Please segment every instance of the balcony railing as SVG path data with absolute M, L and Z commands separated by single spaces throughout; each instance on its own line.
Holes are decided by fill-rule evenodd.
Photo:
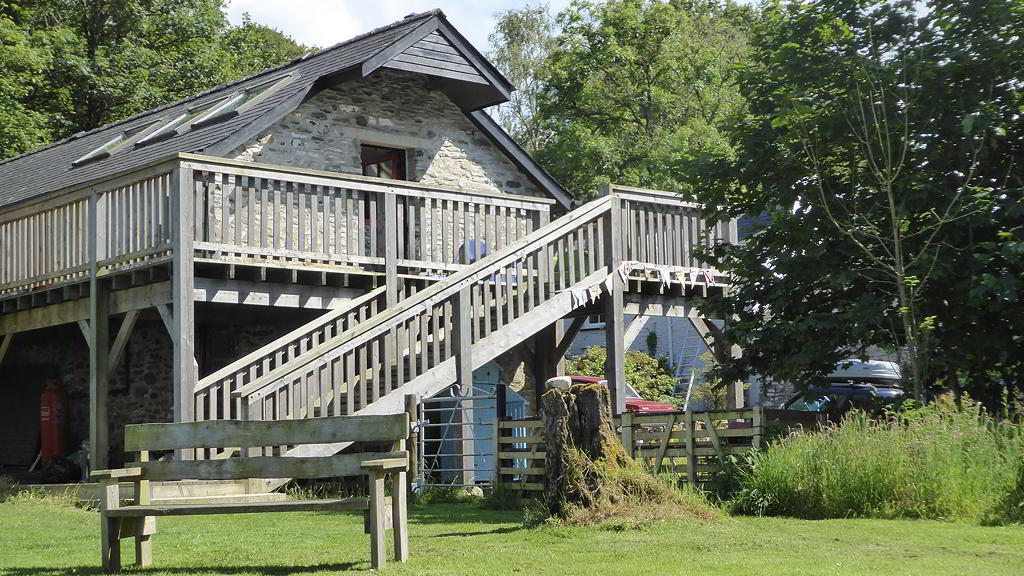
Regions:
M 409 182 L 250 163 L 184 154 L 148 167 L 99 182 L 88 183 L 39 202 L 0 213 L 0 299 L 85 281 L 95 264 L 97 275 L 102 276 L 168 260 L 178 237 L 191 240 L 197 260 L 291 268 L 373 272 L 383 271 L 389 258 L 394 260 L 397 273 L 434 276 L 447 274 L 513 242 L 548 222 L 553 201 L 540 198 L 439 188 Z M 190 225 L 179 228 L 177 218 L 189 218 Z

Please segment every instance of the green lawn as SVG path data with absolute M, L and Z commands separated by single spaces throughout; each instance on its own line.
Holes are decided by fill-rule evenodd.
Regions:
M 852 520 L 815 521 L 725 517 L 707 524 L 682 521 L 652 524 L 640 529 L 521 527 L 518 513 L 489 511 L 463 504 L 414 508 L 411 519 L 411 561 L 405 565 L 388 564 L 387 572 L 396 574 L 521 575 L 570 574 L 592 575 L 679 574 L 721 575 L 774 574 L 955 574 L 1024 575 L 1024 527 L 995 528 L 927 521 Z M 155 567 L 145 573 L 190 575 L 220 574 L 241 575 L 329 574 L 368 569 L 368 538 L 362 534 L 361 516 L 333 513 L 290 513 L 286 514 L 161 518 L 154 539 Z M 0 505 L 0 575 L 98 574 L 98 513 L 18 498 Z M 133 559 L 129 541 L 124 541 L 126 565 Z

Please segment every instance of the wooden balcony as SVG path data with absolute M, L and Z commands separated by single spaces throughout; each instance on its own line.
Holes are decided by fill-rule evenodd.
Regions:
M 481 256 L 478 252 L 498 250 L 549 221 L 553 201 L 541 198 L 439 188 L 414 183 L 344 174 L 255 164 L 201 156 L 181 154 L 138 171 L 91 183 L 0 215 L 0 300 L 21 300 L 17 308 L 65 298 L 94 273 L 99 277 L 116 277 L 169 264 L 177 247 L 192 244 L 191 258 L 199 266 L 237 265 L 265 269 L 301 270 L 335 274 L 384 274 L 386 259 L 394 258 L 397 274 L 420 276 L 442 276 Z M 387 232 L 395 233 L 394 254 L 388 254 Z
M 0 314 L 87 296 L 89 277 L 109 278 L 115 289 L 168 279 L 174 258 L 200 275 L 224 276 L 218 268 L 245 269 L 257 280 L 276 275 L 288 282 L 302 282 L 301 277 L 356 276 L 373 279 L 362 286 L 380 286 L 390 275 L 431 279 L 443 277 L 524 237 L 550 221 L 553 201 L 541 198 L 449 189 L 408 182 L 260 164 L 180 153 L 145 168 L 81 186 L 0 213 Z M 735 222 L 706 226 L 698 207 L 669 193 L 615 186 L 614 193 L 621 198 L 623 260 L 637 263 L 639 278 L 655 278 L 659 269 L 707 271 L 692 250 L 698 245 L 735 240 Z M 702 278 L 702 284 L 724 283 L 724 278 L 716 273 Z M 585 229 L 577 241 L 588 242 L 600 231 Z

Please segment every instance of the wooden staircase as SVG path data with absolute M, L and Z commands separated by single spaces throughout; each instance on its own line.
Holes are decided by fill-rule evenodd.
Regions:
M 623 247 L 633 246 L 636 218 L 648 218 L 652 224 L 650 236 L 656 238 L 655 216 L 665 235 L 672 208 L 690 210 L 694 207 L 675 200 L 643 198 L 624 209 L 621 197 L 612 193 L 588 203 L 491 254 L 386 308 L 385 288 L 379 288 L 352 302 L 348 307 L 327 314 L 201 380 L 196 387 L 195 418 L 276 420 L 357 414 L 385 414 L 403 411 L 405 394 L 431 396 L 470 376 L 473 371 L 608 291 L 619 273 Z M 243 455 L 284 454 L 299 456 L 332 454 L 347 447 L 349 443 L 270 447 L 245 447 Z M 241 448 L 195 455 L 199 458 L 225 458 L 242 452 Z M 695 241 L 713 241 L 714 230 L 692 230 Z M 638 207 L 647 205 L 657 207 L 647 217 Z M 666 237 L 660 246 L 669 246 L 673 241 Z M 659 244 L 653 243 L 652 256 Z

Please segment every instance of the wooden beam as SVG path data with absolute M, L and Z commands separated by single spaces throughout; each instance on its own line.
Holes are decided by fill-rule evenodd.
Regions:
M 554 349 L 553 358 L 556 362 L 561 362 L 576 336 L 582 328 L 588 317 L 578 317 L 573 320 L 565 331 L 560 340 Z M 557 321 L 560 325 L 561 320 Z
M 174 331 L 173 324 L 173 315 L 169 306 L 165 304 L 161 304 L 156 307 L 162 321 L 169 336 L 173 336 Z
M 673 317 L 680 318 L 693 318 L 701 316 L 696 302 L 688 298 L 659 295 L 642 294 L 633 292 L 625 292 L 624 298 L 623 312 L 628 315 Z
M 740 355 L 741 351 L 739 347 L 728 343 L 725 332 L 719 327 L 709 320 L 704 318 L 690 318 L 691 323 L 714 356 L 717 363 L 725 363 Z M 744 385 L 742 381 L 728 383 L 727 401 L 730 409 L 740 408 L 744 407 Z
M 78 320 L 77 324 L 85 340 L 88 347 L 91 348 L 92 346 L 92 337 L 90 323 L 87 319 L 81 319 L 83 320 Z
M 3 336 L 0 340 L 0 366 L 2 366 L 4 360 L 7 354 L 11 347 L 13 341 L 14 335 L 12 334 L 8 334 Z
M 116 368 L 126 347 L 139 315 L 138 309 L 127 312 L 120 326 L 109 354 L 109 368 L 112 372 Z
M 349 302 L 366 292 L 352 288 L 341 288 L 283 283 L 205 278 L 194 278 L 194 302 L 230 304 L 241 304 L 259 306 L 328 310 L 346 306 Z
M 0 315 L 0 335 L 11 334 L 77 322 L 90 318 L 89 298 L 84 298 Z M 109 293 L 109 312 L 113 315 L 125 313 L 131 310 L 141 310 L 169 302 L 170 282 L 161 282 Z
M 650 318 L 651 317 L 638 315 L 631 320 L 629 325 L 626 329 L 624 335 L 624 345 L 625 349 L 629 349 L 641 331 L 646 325 Z
M 695 317 L 689 319 L 698 334 L 715 357 L 716 362 L 722 363 L 727 362 L 729 358 L 729 354 L 727 345 L 724 341 L 724 334 L 721 329 L 706 318 Z

